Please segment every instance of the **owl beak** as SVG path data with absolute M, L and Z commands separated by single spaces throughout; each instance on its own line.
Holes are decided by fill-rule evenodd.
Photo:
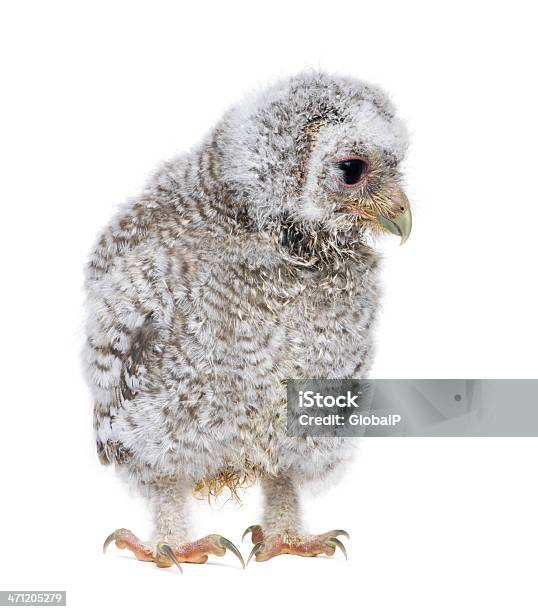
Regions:
M 402 245 L 407 240 L 411 232 L 412 226 L 412 216 L 409 202 L 407 197 L 402 190 L 398 190 L 397 194 L 390 199 L 394 205 L 390 212 L 377 215 L 377 219 L 380 225 L 393 234 L 400 236 Z

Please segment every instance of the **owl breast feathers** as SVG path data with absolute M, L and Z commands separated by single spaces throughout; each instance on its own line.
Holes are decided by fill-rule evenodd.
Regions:
M 293 378 L 358 378 L 367 375 L 372 359 L 372 329 L 378 305 L 376 235 L 390 230 L 405 238 L 410 228 L 409 205 L 400 187 L 399 164 L 406 150 L 407 132 L 384 93 L 365 82 L 310 72 L 278 83 L 229 110 L 199 146 L 163 165 L 139 197 L 125 205 L 98 238 L 86 269 L 87 314 L 86 373 L 94 401 L 94 420 L 98 454 L 102 462 L 116 464 L 142 480 L 181 475 L 191 483 L 209 482 L 225 474 L 231 479 L 292 472 L 298 480 L 316 480 L 332 472 L 350 456 L 352 446 L 341 438 L 293 438 L 286 435 L 286 380 Z

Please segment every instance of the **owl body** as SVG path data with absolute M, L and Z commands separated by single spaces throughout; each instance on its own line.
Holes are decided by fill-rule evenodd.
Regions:
M 363 228 L 350 221 L 350 214 L 336 214 L 327 193 L 332 184 L 324 169 L 337 135 L 343 155 L 359 145 L 377 161 L 382 179 L 396 177 L 394 159 L 403 154 L 402 131 L 390 104 L 378 90 L 360 82 L 309 75 L 276 86 L 262 99 L 258 98 L 230 111 L 196 149 L 163 165 L 139 197 L 127 204 L 99 237 L 87 267 L 88 323 L 85 356 L 87 376 L 93 394 L 97 450 L 103 463 L 113 463 L 144 481 L 177 476 L 193 483 L 215 479 L 221 474 L 273 476 L 292 474 L 297 481 L 314 480 L 327 475 L 351 455 L 349 441 L 339 438 L 294 438 L 286 435 L 286 381 L 291 378 L 359 378 L 367 374 L 372 360 L 372 328 L 378 303 L 378 256 L 364 239 Z M 363 116 L 365 127 L 355 140 L 341 131 Z

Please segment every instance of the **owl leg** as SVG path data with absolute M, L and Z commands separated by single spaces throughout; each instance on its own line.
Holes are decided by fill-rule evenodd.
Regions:
M 203 563 L 207 561 L 209 555 L 223 556 L 228 550 L 237 556 L 244 568 L 244 562 L 241 554 L 232 542 L 218 534 L 212 534 L 191 543 L 188 533 L 187 508 L 190 491 L 189 485 L 183 486 L 175 481 L 168 481 L 153 482 L 149 488 L 149 497 L 153 504 L 155 529 L 153 540 L 153 545 L 140 541 L 133 533 L 126 529 L 118 529 L 108 536 L 103 546 L 103 553 L 113 541 L 119 549 L 126 548 L 135 554 L 137 559 L 144 561 L 153 561 L 160 567 L 169 567 L 174 564 L 182 571 L 180 563 Z
M 285 476 L 265 480 L 262 485 L 265 499 L 264 521 L 263 526 L 253 525 L 244 532 L 243 538 L 250 532 L 254 545 L 247 562 L 254 556 L 257 561 L 264 561 L 281 554 L 291 554 L 308 557 L 324 554 L 328 556 L 334 555 L 336 548 L 340 549 L 347 558 L 347 551 L 338 536 L 350 537 L 345 530 L 334 530 L 318 535 L 304 535 L 300 519 L 299 501 L 296 487 L 291 479 Z

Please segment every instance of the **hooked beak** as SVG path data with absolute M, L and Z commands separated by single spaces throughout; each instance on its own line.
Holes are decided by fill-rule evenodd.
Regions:
M 412 216 L 409 201 L 403 191 L 399 190 L 397 194 L 393 199 L 394 205 L 394 209 L 397 211 L 394 215 L 378 213 L 377 218 L 380 225 L 390 232 L 401 237 L 401 245 L 407 240 L 411 232 L 412 226 Z

